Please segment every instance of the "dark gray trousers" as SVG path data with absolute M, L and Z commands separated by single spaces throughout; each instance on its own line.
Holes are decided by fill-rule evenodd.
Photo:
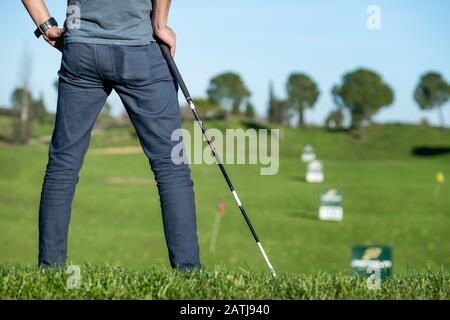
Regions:
M 49 158 L 42 188 L 39 215 L 39 254 L 38 261 L 40 266 L 56 266 L 64 264 L 67 258 L 67 241 L 72 202 L 81 167 L 90 141 L 91 130 L 108 96 L 113 89 L 118 93 L 135 128 L 142 147 L 148 158 L 156 179 L 160 198 L 165 234 L 171 266 L 182 270 L 200 268 L 198 239 L 197 234 L 193 185 L 188 164 L 174 164 L 171 157 L 172 149 L 179 141 L 171 141 L 172 131 L 181 127 L 179 106 L 177 98 L 177 86 L 159 47 L 156 43 L 152 41 L 151 45 L 139 46 L 100 45 L 93 44 L 71 43 L 65 45 L 59 74 L 59 86 L 57 110 L 55 126 L 49 149 Z

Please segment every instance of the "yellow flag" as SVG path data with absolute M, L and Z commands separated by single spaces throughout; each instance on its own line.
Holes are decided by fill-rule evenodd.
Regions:
M 445 179 L 444 174 L 442 171 L 439 171 L 436 175 L 436 181 L 439 183 L 444 183 Z

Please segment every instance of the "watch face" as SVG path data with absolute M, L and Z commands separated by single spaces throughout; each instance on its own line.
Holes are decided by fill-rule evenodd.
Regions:
M 52 27 L 54 26 L 58 26 L 58 24 L 56 20 L 52 17 L 47 21 L 38 26 L 34 33 L 35 33 L 36 37 L 40 38 L 39 37 Z
M 52 27 L 53 26 L 51 22 L 47 22 L 45 26 L 45 31 L 46 31 Z
M 43 30 L 41 31 L 45 32 L 51 28 L 51 27 L 56 26 L 57 26 L 57 23 L 55 19 L 53 18 L 50 19 L 44 23 L 43 28 Z

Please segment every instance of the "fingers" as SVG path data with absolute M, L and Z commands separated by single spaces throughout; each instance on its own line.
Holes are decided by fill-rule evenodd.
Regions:
M 55 40 L 56 40 L 62 37 L 65 31 L 65 29 L 63 28 L 54 28 L 56 29 L 51 31 L 48 35 L 50 39 Z
M 53 27 L 52 28 L 47 31 L 47 32 L 43 34 L 43 37 L 47 43 L 48 43 L 53 47 L 57 49 L 62 52 L 63 48 L 63 35 L 65 31 L 65 28 L 61 28 Z
M 52 40 L 57 40 L 57 39 L 62 37 L 65 31 L 65 28 L 52 27 L 44 33 L 44 37 L 46 37 Z
M 176 34 L 171 28 L 170 30 L 172 35 L 172 38 L 171 53 L 173 59 L 175 57 L 176 47 Z
M 176 45 L 175 43 L 170 47 L 170 52 L 173 59 L 175 56 L 176 49 Z
M 169 27 L 165 27 L 154 31 L 156 31 L 154 34 L 158 40 L 159 40 L 164 43 L 169 47 L 171 56 L 173 57 L 175 56 L 176 48 L 176 35 L 174 31 Z
M 49 39 L 47 36 L 44 36 L 44 38 L 48 44 L 49 44 L 53 47 L 62 52 L 64 47 L 63 40 L 64 39 L 60 38 L 56 40 Z
M 65 30 L 65 28 L 57 28 L 57 31 L 56 29 L 58 37 L 60 37 L 64 34 Z

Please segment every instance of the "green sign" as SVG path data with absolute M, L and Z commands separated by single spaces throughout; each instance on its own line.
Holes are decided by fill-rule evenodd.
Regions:
M 315 159 L 316 159 L 316 155 L 313 146 L 308 144 L 309 145 L 304 146 L 301 157 L 303 162 L 305 162 L 307 163 Z
M 313 160 L 308 163 L 307 167 L 306 180 L 309 183 L 322 183 L 324 180 L 323 168 L 323 164 L 322 161 L 318 160 Z
M 367 277 L 374 276 L 384 279 L 392 275 L 393 260 L 392 259 L 392 250 L 390 246 L 384 245 L 354 245 L 352 248 L 352 252 L 351 265 L 352 273 L 360 276 Z
M 321 194 L 320 200 L 321 200 L 319 211 L 319 219 L 322 220 L 336 221 L 340 221 L 343 219 L 342 196 L 342 192 L 338 189 L 324 189 Z

